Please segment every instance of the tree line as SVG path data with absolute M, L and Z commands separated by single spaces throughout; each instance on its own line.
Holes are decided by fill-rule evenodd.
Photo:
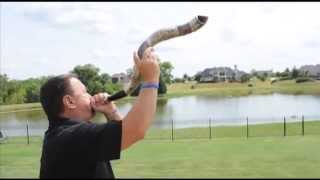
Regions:
M 282 72 L 278 71 L 278 72 L 269 73 L 265 72 L 263 73 L 259 73 L 253 69 L 251 73 L 246 73 L 242 75 L 241 74 L 240 81 L 241 83 L 245 83 L 251 81 L 249 80 L 255 77 L 262 81 L 264 81 L 271 77 L 276 78 L 276 80 L 272 82 L 287 80 L 294 80 L 298 83 L 302 82 L 313 81 L 312 77 L 310 76 L 309 72 L 301 71 L 295 67 L 294 66 L 291 70 L 287 68 Z M 170 81 L 175 83 L 178 82 L 195 81 L 200 82 L 201 75 L 202 77 L 201 73 L 198 73 L 193 76 L 189 76 L 187 73 L 183 74 L 182 78 L 177 77 Z
M 10 80 L 6 74 L 0 74 L 0 105 L 29 103 L 40 102 L 40 88 L 47 80 L 54 76 L 43 76 L 35 78 L 31 78 L 24 80 Z M 100 69 L 92 64 L 87 64 L 83 65 L 77 65 L 69 72 L 78 76 L 78 77 L 87 88 L 88 92 L 92 95 L 101 92 L 108 92 L 110 95 L 122 89 L 122 83 L 112 83 L 112 77 L 107 73 L 100 73 Z M 165 94 L 167 90 L 166 84 L 171 83 L 172 79 L 172 74 L 173 67 L 171 63 L 167 61 L 161 62 L 159 59 L 160 63 L 160 81 L 159 85 L 158 94 Z M 140 86 L 130 95 L 133 96 L 137 96 L 140 90 Z M 128 69 L 127 72 L 132 72 L 132 69 Z
M 51 76 L 43 76 L 36 78 L 31 78 L 24 80 L 10 80 L 6 74 L 0 74 L 0 105 L 11 104 L 32 103 L 40 101 L 40 88 Z M 112 77 L 107 73 L 100 73 L 100 69 L 92 64 L 87 64 L 83 65 L 77 65 L 69 72 L 78 76 L 78 77 L 87 88 L 89 93 L 92 95 L 101 92 L 107 92 L 112 94 L 122 89 L 122 84 L 118 83 L 112 83 Z M 297 83 L 309 81 L 313 80 L 309 77 L 308 73 L 300 71 L 294 67 L 291 71 L 288 67 L 282 72 L 278 72 L 268 75 L 267 73 L 261 74 L 254 72 L 244 74 L 241 78 L 242 83 L 248 82 L 252 77 L 256 77 L 262 81 L 265 81 L 268 76 L 277 77 L 277 81 L 295 79 Z M 174 68 L 172 64 L 168 61 L 161 61 L 159 58 L 160 70 L 160 77 L 158 93 L 159 95 L 167 93 L 167 85 L 178 82 L 193 81 L 191 80 L 199 81 L 200 77 L 196 75 L 190 77 L 186 72 L 182 78 L 173 77 L 172 72 Z M 139 94 L 141 85 L 130 95 L 135 97 Z M 127 76 L 133 73 L 132 69 L 127 69 Z
M 309 71 L 301 71 L 295 67 L 293 67 L 291 71 L 289 68 L 287 68 L 282 72 L 278 72 L 280 71 L 271 74 L 271 75 L 266 74 L 268 73 L 258 74 L 255 72 L 251 73 L 248 78 L 252 77 L 256 77 L 262 81 L 264 81 L 270 76 L 278 78 L 276 79 L 271 83 L 277 82 L 275 81 L 291 80 L 295 80 L 296 83 L 306 82 L 309 81 L 313 81 L 313 80 L 308 72 Z

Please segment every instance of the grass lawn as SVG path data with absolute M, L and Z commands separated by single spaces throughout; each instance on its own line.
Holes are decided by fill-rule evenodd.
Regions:
M 120 160 L 112 161 L 114 172 L 117 178 L 320 178 L 320 155 L 319 151 L 320 147 L 320 122 L 313 121 L 305 124 L 305 136 L 300 135 L 301 130 L 298 123 L 287 123 L 287 136 L 283 137 L 283 130 L 281 125 L 276 123 L 265 125 L 254 125 L 250 126 L 250 137 L 246 139 L 246 129 L 243 127 L 215 127 L 212 140 L 208 139 L 208 128 L 191 128 L 175 130 L 175 139 L 171 142 L 171 130 L 160 131 L 150 130 L 144 140 L 134 145 L 130 148 L 122 152 Z M 0 178 L 37 178 L 39 172 L 42 137 L 32 137 L 29 146 L 25 137 L 16 137 L 8 139 L 5 143 L 0 144 Z M 156 140 L 161 134 L 165 140 Z
M 6 112 L 15 111 L 28 110 L 32 110 L 39 109 L 41 108 L 41 104 L 39 103 L 27 103 L 23 104 L 19 104 L 5 105 L 1 105 L 0 108 L 0 112 Z
M 273 93 L 292 94 L 298 95 L 299 94 L 305 94 L 320 95 L 320 81 L 301 83 L 297 83 L 293 80 L 289 80 L 277 82 L 272 84 L 267 80 L 263 82 L 259 80 L 255 80 L 252 82 L 253 88 L 248 86 L 249 83 L 227 83 L 223 82 L 215 83 L 200 83 L 198 84 L 194 82 L 182 83 L 175 83 L 168 86 L 167 94 L 163 97 L 173 97 L 189 95 L 209 95 L 222 97 L 223 96 L 245 96 L 255 94 L 269 94 Z
M 320 173 L 318 170 L 320 167 L 320 155 L 319 151 L 320 145 L 320 136 L 307 136 L 303 137 L 297 136 L 292 136 L 284 138 L 276 137 L 252 138 L 247 140 L 236 138 L 212 140 L 181 140 L 172 142 L 168 141 L 142 142 L 136 145 L 122 154 L 121 160 L 113 162 L 116 176 L 120 178 L 218 178 L 313 178 L 320 177 Z

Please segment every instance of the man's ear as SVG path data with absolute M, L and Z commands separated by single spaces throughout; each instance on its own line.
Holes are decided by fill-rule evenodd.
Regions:
M 75 109 L 76 107 L 75 101 L 73 97 L 69 95 L 65 95 L 63 98 L 63 103 L 65 106 L 66 107 L 71 109 Z

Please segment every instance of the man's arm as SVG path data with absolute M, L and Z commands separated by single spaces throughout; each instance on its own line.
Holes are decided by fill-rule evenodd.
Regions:
M 156 110 L 157 93 L 157 89 L 151 88 L 146 89 L 142 89 L 139 95 L 132 108 L 124 118 L 121 115 L 116 109 L 110 112 L 102 112 L 105 116 L 108 121 L 113 120 L 118 121 L 122 121 L 122 132 L 121 147 L 121 151 L 127 148 L 136 142 L 144 138 L 145 134 L 147 130 L 150 126 Z M 157 83 L 155 80 L 151 83 Z
M 121 148 L 123 150 L 129 147 L 136 142 L 144 138 L 146 132 L 150 126 L 156 111 L 157 92 L 157 88 L 145 88 L 140 91 L 139 95 L 128 114 L 123 118 L 117 110 L 116 105 L 112 102 L 105 102 L 104 100 L 108 93 L 100 93 L 92 97 L 91 104 L 93 108 L 97 111 L 101 112 L 105 115 L 108 120 L 113 120 L 122 121 Z M 145 52 L 141 61 L 135 52 L 134 57 L 135 65 L 139 72 L 142 78 L 144 83 L 150 83 L 159 84 L 160 68 L 156 56 L 152 53 L 153 48 L 148 48 Z
M 136 142 L 144 138 L 145 134 L 147 130 L 150 126 L 156 110 L 157 90 L 158 89 L 143 89 L 140 93 L 132 108 L 128 113 L 126 117 L 123 119 L 122 124 L 122 140 L 121 149 L 123 150 L 127 148 Z
M 144 138 L 146 132 L 150 126 L 153 119 L 156 111 L 157 93 L 157 88 L 147 88 L 141 90 L 138 97 L 135 102 L 132 108 L 124 118 L 122 122 L 122 136 L 121 149 L 123 150 L 129 147 L 136 142 Z M 152 48 L 148 48 L 145 52 L 141 61 L 135 52 L 134 56 L 135 64 L 139 71 L 143 79 L 143 82 L 148 83 L 154 83 L 159 84 L 159 79 L 160 71 L 158 62 Z

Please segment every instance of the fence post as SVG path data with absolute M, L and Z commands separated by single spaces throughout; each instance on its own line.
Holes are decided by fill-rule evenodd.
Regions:
M 248 120 L 248 116 L 246 117 L 247 127 L 247 139 L 249 136 L 249 127 Z
M 211 140 L 212 139 L 211 128 L 211 117 L 209 117 L 209 139 Z
M 28 121 L 28 119 L 26 124 L 27 134 L 27 142 L 29 145 L 29 130 L 28 125 L 29 127 Z
M 286 119 L 284 115 L 284 136 L 286 136 Z
M 174 134 L 173 130 L 174 132 L 173 127 L 173 117 L 171 123 L 172 121 L 171 125 L 172 123 L 172 127 L 171 130 L 172 128 L 171 139 L 173 142 L 174 138 Z
M 302 115 L 302 134 L 304 137 L 304 115 Z

